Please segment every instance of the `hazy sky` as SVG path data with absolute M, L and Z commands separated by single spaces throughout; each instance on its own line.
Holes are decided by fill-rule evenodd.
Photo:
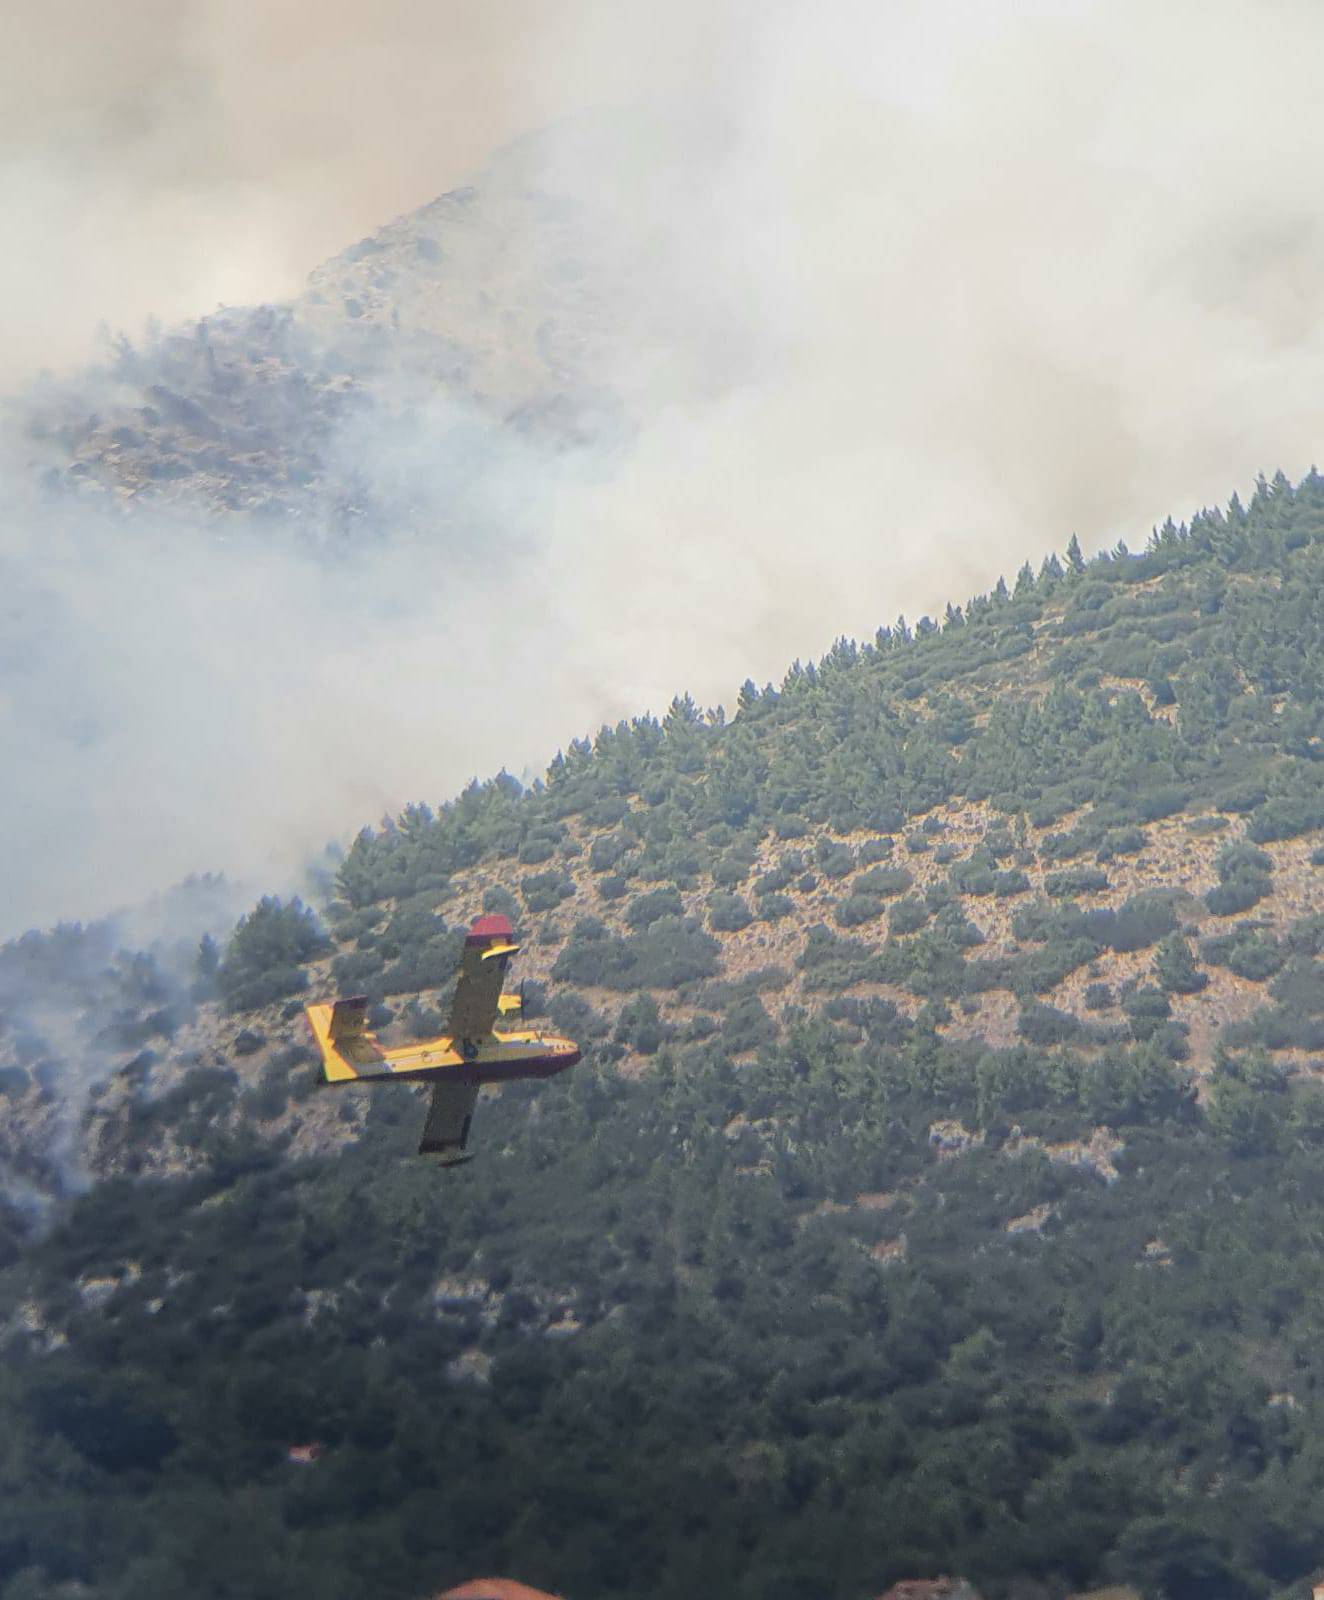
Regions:
M 712 0 L 708 2 L 344 1 L 11 0 L 0 68 L 0 204 L 19 247 L 0 252 L 0 372 L 6 381 L 85 357 L 99 320 L 121 328 L 294 293 L 309 268 L 386 220 L 471 177 L 510 138 L 603 107 L 650 112 L 648 149 L 547 142 L 545 182 L 586 200 L 589 250 L 617 263 L 624 331 L 602 380 L 630 397 L 640 428 L 628 454 L 580 462 L 500 459 L 521 489 L 521 565 L 500 577 L 502 615 L 522 618 L 517 650 L 485 653 L 484 611 L 483 561 L 461 577 L 452 550 L 399 553 L 351 580 L 273 554 L 258 586 L 243 547 L 150 549 L 96 536 L 94 557 L 35 520 L 0 531 L 11 566 L 63 623 L 79 651 L 27 654 L 28 681 L 0 712 L 0 754 L 13 774 L 0 829 L 26 844 L 39 811 L 51 848 L 0 866 L 20 886 L 0 923 L 92 911 L 195 870 L 285 871 L 304 849 L 411 798 L 441 799 L 472 774 L 542 762 L 567 738 L 690 689 L 707 703 L 904 612 L 940 609 L 1078 534 L 1092 548 L 1249 487 L 1257 470 L 1306 471 L 1324 426 L 1323 7 L 1310 0 L 994 4 L 992 0 Z M 361 598 L 357 638 L 329 651 L 308 595 L 341 582 Z M 349 719 L 368 759 L 317 766 Z

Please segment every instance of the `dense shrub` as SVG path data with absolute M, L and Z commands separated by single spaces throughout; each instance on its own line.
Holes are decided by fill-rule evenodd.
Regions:
M 726 893 L 714 893 L 708 899 L 708 918 L 710 927 L 716 932 L 737 932 L 750 925 L 753 920 L 753 914 L 745 900 L 738 895 Z
M 755 881 L 754 892 L 757 897 L 782 892 L 792 884 L 794 874 L 785 865 L 780 865 L 763 874 Z
M 1218 916 L 1234 915 L 1250 909 L 1272 891 L 1272 861 L 1268 855 L 1246 842 L 1225 846 L 1214 862 L 1220 879 L 1218 886 L 1206 894 L 1205 903 L 1211 913 Z
M 539 914 L 554 910 L 566 899 L 573 897 L 575 891 L 574 882 L 559 869 L 551 869 L 545 872 L 528 875 L 521 880 L 520 887 L 527 910 L 532 914 Z
M 888 898 L 904 894 L 914 885 L 913 875 L 904 868 L 877 866 L 856 876 L 852 884 L 853 892 Z
M 751 994 L 736 1001 L 726 1012 L 721 1029 L 721 1045 L 732 1054 L 743 1053 L 764 1046 L 777 1038 L 778 1029 L 758 996 Z
M 1324 800 L 1312 797 L 1271 798 L 1251 814 L 1246 825 L 1247 838 L 1259 843 L 1288 839 L 1324 825 Z
M 1101 863 L 1109 862 L 1118 857 L 1136 854 L 1144 848 L 1147 842 L 1147 835 L 1142 828 L 1135 826 L 1108 829 L 1099 845 L 1096 855 L 1096 860 Z
M 593 840 L 589 852 L 589 868 L 596 873 L 611 872 L 621 861 L 629 849 L 629 843 L 625 836 L 619 833 L 609 833 Z
M 823 838 L 819 843 L 815 853 L 815 858 L 820 871 L 828 878 L 840 878 L 853 871 L 856 863 L 854 853 L 849 846 Z
M 302 990 L 308 981 L 302 964 L 328 952 L 331 947 L 314 914 L 297 897 L 284 904 L 278 897 L 264 897 L 237 925 L 216 974 L 217 989 L 232 1012 L 257 1008 Z
M 1033 1001 L 1022 1008 L 1017 1021 L 1017 1032 L 1029 1043 L 1044 1047 L 1070 1042 L 1080 1037 L 1084 1031 L 1083 1025 L 1071 1014 L 1038 1001 Z
M 929 919 L 929 910 L 922 901 L 912 898 L 898 901 L 892 907 L 888 915 L 889 929 L 893 935 L 905 935 L 917 932 Z
M 651 995 L 643 992 L 626 1003 L 619 1013 L 613 1036 L 616 1042 L 624 1045 L 642 1055 L 653 1055 L 667 1039 L 668 1031 L 662 1022 L 657 1004 Z
M 788 896 L 772 893 L 764 896 L 758 901 L 757 913 L 759 920 L 775 921 L 792 914 L 795 909 L 795 902 Z
M 997 898 L 1006 898 L 1028 892 L 1031 887 L 1031 881 L 1023 870 L 1014 868 L 994 873 L 993 892 Z
M 1051 898 L 1066 898 L 1081 894 L 1096 893 L 1107 889 L 1109 882 L 1107 874 L 1097 868 L 1081 867 L 1048 875 L 1045 880 L 1045 891 Z
M 860 867 L 868 867 L 887 860 L 892 856 L 894 849 L 894 840 L 889 836 L 867 839 L 858 847 L 857 858 Z
M 1288 957 L 1274 935 L 1263 932 L 1256 924 L 1244 923 L 1234 927 L 1230 933 L 1203 940 L 1199 949 L 1202 959 L 1214 965 L 1225 966 L 1238 976 L 1256 982 L 1265 981 L 1281 969 Z
M 1196 967 L 1188 941 L 1179 934 L 1173 933 L 1162 940 L 1157 949 L 1154 962 L 1155 976 L 1161 987 L 1169 992 L 1187 995 L 1199 992 L 1208 986 L 1208 976 Z
M 743 852 L 729 852 L 716 862 L 713 868 L 712 875 L 714 883 L 718 888 L 730 889 L 742 882 L 748 877 L 752 864 L 752 858 Z
M 633 930 L 642 930 L 663 917 L 681 917 L 684 912 L 684 904 L 680 893 L 672 888 L 662 888 L 635 897 L 625 911 L 625 921 Z
M 857 926 L 882 916 L 884 908 L 883 902 L 877 895 L 853 892 L 836 905 L 833 918 L 843 927 Z
M 717 972 L 719 944 L 693 921 L 665 915 L 625 940 L 587 926 L 583 918 L 556 960 L 551 976 L 556 980 L 629 991 L 640 988 L 673 988 Z
M 538 865 L 550 860 L 557 852 L 557 839 L 549 834 L 532 834 L 519 847 L 517 858 L 521 865 Z

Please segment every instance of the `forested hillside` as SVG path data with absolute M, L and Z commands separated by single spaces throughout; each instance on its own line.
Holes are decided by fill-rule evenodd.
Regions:
M 935 619 L 896 623 L 711 712 L 687 699 L 569 745 L 533 791 L 502 775 L 435 809 L 420 803 L 357 838 L 318 905 L 265 899 L 181 974 L 164 952 L 123 953 L 107 928 L 35 933 L 0 950 L 0 1130 L 13 1199 L 0 1228 L 0 1596 L 421 1596 L 477 1570 L 511 1572 L 580 1600 L 671 1600 L 722 1593 L 762 1600 L 864 1599 L 900 1577 L 960 1571 L 989 1595 L 1046 1600 L 1111 1580 L 1176 1600 L 1298 1595 L 1324 1558 L 1324 1399 L 1316 1364 L 1324 1230 L 1324 589 L 1324 478 L 1293 487 L 1280 474 L 1252 496 L 1086 562 L 1077 545 Z M 423 1036 L 439 1024 L 464 925 L 482 910 L 506 912 L 520 928 L 529 1009 L 586 1046 L 568 1077 L 483 1096 L 475 1121 L 476 1162 L 449 1174 L 416 1157 L 416 1090 L 320 1089 L 301 1014 L 307 998 L 366 991 L 387 1037 Z

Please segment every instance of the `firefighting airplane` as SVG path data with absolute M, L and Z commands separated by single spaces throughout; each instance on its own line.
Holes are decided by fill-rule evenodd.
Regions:
M 325 1080 L 334 1083 L 403 1079 L 431 1081 L 434 1087 L 418 1153 L 442 1155 L 444 1166 L 472 1159 L 464 1154 L 478 1091 L 483 1083 L 549 1077 L 574 1066 L 582 1057 L 575 1042 L 536 1031 L 498 1032 L 494 1026 L 502 1014 L 521 1010 L 520 997 L 501 993 L 506 970 L 517 949 L 508 919 L 490 914 L 477 918 L 466 936 L 458 982 L 444 1036 L 386 1050 L 367 1028 L 368 999 L 360 997 L 307 1006 L 306 1013 L 322 1055 Z

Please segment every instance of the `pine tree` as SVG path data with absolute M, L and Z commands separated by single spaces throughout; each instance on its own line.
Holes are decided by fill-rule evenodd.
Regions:
M 1073 531 L 1065 553 L 1068 566 L 1072 574 L 1079 574 L 1084 572 L 1086 563 L 1085 563 L 1077 535 Z

